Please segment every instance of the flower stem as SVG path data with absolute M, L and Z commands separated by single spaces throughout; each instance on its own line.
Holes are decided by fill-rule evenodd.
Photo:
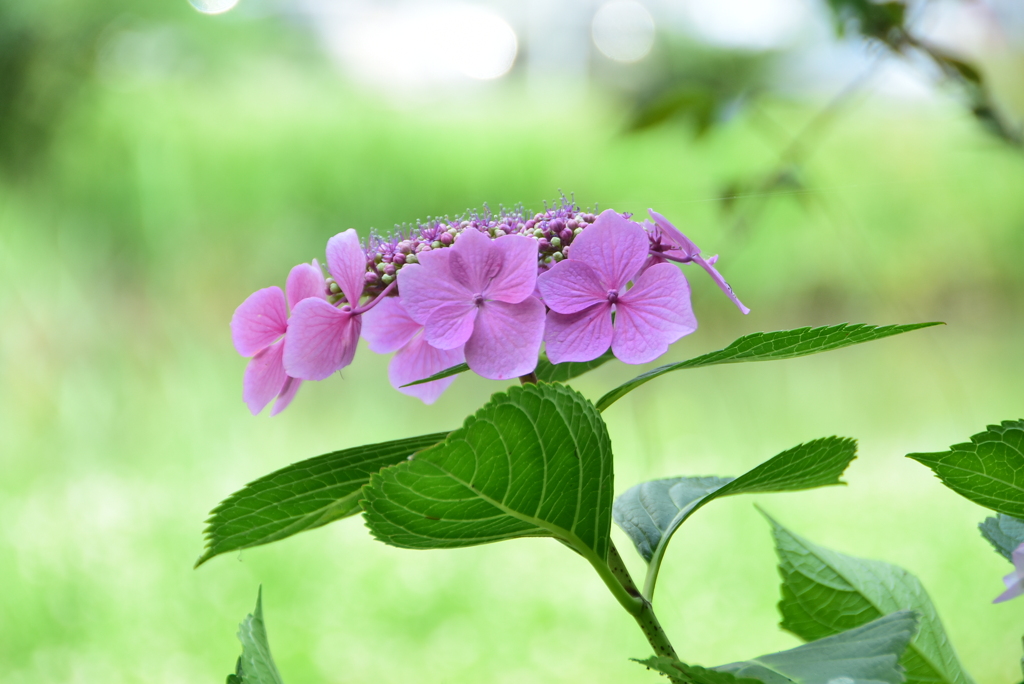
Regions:
M 611 543 L 608 558 L 608 565 L 614 577 L 622 586 L 628 594 L 639 599 L 639 603 L 633 603 L 628 607 L 624 606 L 637 622 L 657 656 L 679 658 L 660 624 L 650 602 L 640 594 L 623 561 L 615 546 Z

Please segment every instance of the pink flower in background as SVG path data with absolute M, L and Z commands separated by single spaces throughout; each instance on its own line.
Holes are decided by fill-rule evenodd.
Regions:
M 706 260 L 700 256 L 700 249 L 660 214 L 649 208 L 649 213 L 655 224 L 653 228 L 649 228 L 654 243 L 649 265 L 671 261 L 682 263 L 694 262 L 706 271 L 720 288 L 740 310 L 745 315 L 751 310 L 743 304 L 734 293 L 731 287 L 714 267 L 717 257 L 712 257 Z
M 671 343 L 696 330 L 697 324 L 690 305 L 690 291 L 686 279 L 676 266 L 666 263 L 652 264 L 637 277 L 648 258 L 650 242 L 644 229 L 611 210 L 605 210 L 595 223 L 578 235 L 572 245 L 569 257 L 538 277 L 538 286 L 545 303 L 550 309 L 544 338 L 549 359 L 554 363 L 593 360 L 611 347 L 617 359 L 632 364 L 646 363 L 665 353 Z M 633 286 L 627 290 L 626 285 L 635 278 Z
M 365 313 L 362 335 L 368 341 L 370 350 L 381 354 L 396 352 L 388 366 L 388 376 L 392 386 L 400 392 L 420 399 L 426 404 L 433 404 L 455 379 L 454 376 L 409 387 L 401 386 L 428 377 L 465 361 L 462 347 L 446 350 L 436 349 L 429 344 L 422 333 L 424 326 L 412 319 L 404 308 L 400 297 L 392 297 L 381 301 L 375 308 Z
M 360 333 L 362 310 L 358 309 L 365 282 L 366 258 L 355 229 L 349 229 L 332 237 L 327 244 L 327 263 L 329 272 L 343 293 L 346 301 L 340 308 L 321 298 L 310 298 L 302 301 L 293 310 L 289 328 L 289 341 L 284 350 L 284 367 L 290 376 L 306 380 L 323 380 L 352 362 Z
M 1003 602 L 1021 595 L 1024 591 L 1024 542 L 1012 552 L 1012 560 L 1014 567 L 1014 571 L 1005 576 L 1003 580 L 1007 589 L 992 602 L 997 603 Z
M 545 307 L 533 294 L 537 278 L 538 241 L 524 236 L 508 235 L 492 239 L 477 230 L 465 230 L 450 248 L 420 253 L 418 264 L 406 264 L 398 273 L 398 284 L 405 309 L 413 320 L 424 326 L 423 337 L 435 349 L 452 350 L 464 345 L 466 362 L 473 371 L 486 378 L 500 380 L 514 378 L 531 372 L 536 366 L 544 329 Z
M 242 356 L 253 357 L 246 369 L 243 382 L 243 399 L 253 415 L 260 413 L 270 401 L 277 397 L 271 416 L 285 410 L 296 394 L 302 381 L 286 374 L 283 357 L 289 323 L 286 305 L 286 297 L 279 287 L 273 286 L 259 290 L 248 297 L 236 310 L 231 321 L 232 339 L 237 350 Z M 325 280 L 315 259 L 312 264 L 299 264 L 292 269 L 286 282 L 287 304 L 294 310 L 298 303 L 308 298 L 325 298 Z

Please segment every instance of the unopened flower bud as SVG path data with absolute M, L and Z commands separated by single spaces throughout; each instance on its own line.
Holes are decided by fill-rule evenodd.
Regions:
M 566 222 L 566 227 L 570 230 L 574 230 L 579 227 L 579 226 L 578 222 L 574 219 L 569 219 L 567 223 Z
M 573 235 L 579 235 L 583 230 L 583 228 L 577 228 L 573 231 Z
M 454 234 L 447 232 L 440 235 L 440 243 L 444 245 L 451 245 L 454 241 Z
M 393 276 L 395 273 L 396 269 L 394 265 L 390 264 L 389 264 L 385 266 L 384 271 L 385 275 L 389 275 Z
M 554 237 L 550 238 L 550 245 L 555 248 L 557 249 L 561 247 L 561 239 L 558 237 Z
M 443 247 L 443 243 L 438 240 L 436 240 L 431 243 L 430 247 L 434 249 L 437 249 Z
M 544 236 L 544 231 L 539 228 L 533 231 L 533 236 L 537 238 L 543 238 Z
M 554 261 L 555 262 L 559 262 L 565 258 L 565 257 L 562 252 L 555 252 L 551 257 Z
M 418 257 L 414 254 L 409 254 L 409 255 L 405 257 L 405 263 L 410 264 L 418 263 Z
M 333 281 L 329 283 L 328 288 L 331 294 L 339 294 L 341 291 L 339 284 Z
M 382 282 L 388 285 L 395 281 L 395 276 L 393 275 L 387 275 L 387 274 L 381 277 Z
M 365 273 L 364 279 L 367 284 L 373 284 L 375 283 L 380 279 L 377 273 L 369 271 Z
M 399 253 L 394 255 L 394 256 L 391 262 L 397 266 L 401 266 L 403 264 L 407 261 L 406 254 Z

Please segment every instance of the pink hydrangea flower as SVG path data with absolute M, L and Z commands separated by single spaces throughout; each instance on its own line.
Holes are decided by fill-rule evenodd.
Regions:
M 288 406 L 296 394 L 302 381 L 289 375 L 285 370 L 283 358 L 289 324 L 286 305 L 286 296 L 278 286 L 258 290 L 247 298 L 235 311 L 230 324 L 234 344 L 240 355 L 253 358 L 247 366 L 243 381 L 243 399 L 254 416 L 259 413 L 277 396 L 271 415 L 276 415 Z M 308 298 L 325 298 L 325 280 L 315 259 L 312 264 L 299 264 L 292 269 L 286 282 L 287 305 L 294 310 L 299 303 Z
M 537 277 L 538 241 L 524 236 L 509 235 L 492 239 L 475 230 L 467 230 L 460 234 L 452 247 L 420 253 L 418 264 L 406 264 L 398 273 L 398 284 L 405 309 L 413 320 L 424 326 L 423 335 L 427 343 L 437 349 L 452 350 L 464 345 L 465 361 L 473 371 L 486 378 L 500 380 L 514 378 L 533 371 L 543 337 L 545 307 L 533 294 Z
M 647 228 L 651 234 L 653 243 L 651 256 L 648 265 L 672 261 L 680 263 L 696 263 L 708 273 L 719 287 L 740 310 L 744 314 L 748 314 L 750 310 L 736 296 L 731 287 L 714 267 L 717 257 L 712 257 L 706 260 L 700 256 L 701 252 L 697 246 L 663 216 L 649 208 L 649 213 L 654 222 L 654 226 Z
M 538 277 L 538 285 L 545 304 L 549 307 L 545 337 L 547 355 L 553 363 L 593 360 L 610 348 L 617 358 L 631 364 L 646 363 L 665 353 L 671 343 L 696 330 L 698 324 L 691 310 L 689 284 L 677 266 L 667 263 L 652 264 L 637 277 L 648 258 L 650 243 L 644 228 L 607 209 L 597 219 L 595 223 L 578 235 L 572 245 L 569 257 Z M 635 278 L 633 286 L 627 290 L 627 284 Z
M 327 244 L 327 260 L 328 270 L 344 295 L 345 301 L 340 308 L 324 299 L 312 298 L 301 301 L 293 310 L 289 328 L 289 341 L 284 350 L 284 367 L 290 376 L 306 380 L 322 380 L 351 363 L 354 357 L 362 323 L 359 305 L 365 283 L 366 257 L 355 229 L 349 229 L 332 237 Z
M 382 301 L 364 315 L 363 336 L 368 342 L 371 351 L 383 354 L 396 352 L 388 366 L 388 376 L 392 386 L 400 392 L 419 398 L 426 404 L 433 404 L 455 379 L 455 376 L 408 387 L 402 385 L 429 377 L 446 369 L 464 362 L 463 347 L 446 350 L 436 349 L 429 344 L 422 333 L 424 326 L 417 322 L 408 314 L 399 297 L 391 297 Z
M 997 603 L 1003 602 L 1021 595 L 1024 591 L 1024 542 L 1012 552 L 1012 560 L 1014 567 L 1014 571 L 1005 576 L 1003 580 L 1007 589 L 992 602 Z

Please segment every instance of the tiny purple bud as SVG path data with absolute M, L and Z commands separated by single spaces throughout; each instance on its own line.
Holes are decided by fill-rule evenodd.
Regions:
M 364 278 L 367 284 L 374 284 L 379 280 L 378 276 L 375 272 L 369 271 L 365 273 Z
M 400 266 L 405 263 L 406 259 L 406 255 L 400 252 L 400 253 L 394 255 L 392 262 L 394 264 Z
M 395 266 L 391 264 L 387 264 L 384 268 L 384 274 L 388 276 L 393 276 L 396 271 Z
M 442 245 L 451 245 L 454 241 L 454 237 L 450 233 L 446 232 L 441 235 L 439 239 Z

